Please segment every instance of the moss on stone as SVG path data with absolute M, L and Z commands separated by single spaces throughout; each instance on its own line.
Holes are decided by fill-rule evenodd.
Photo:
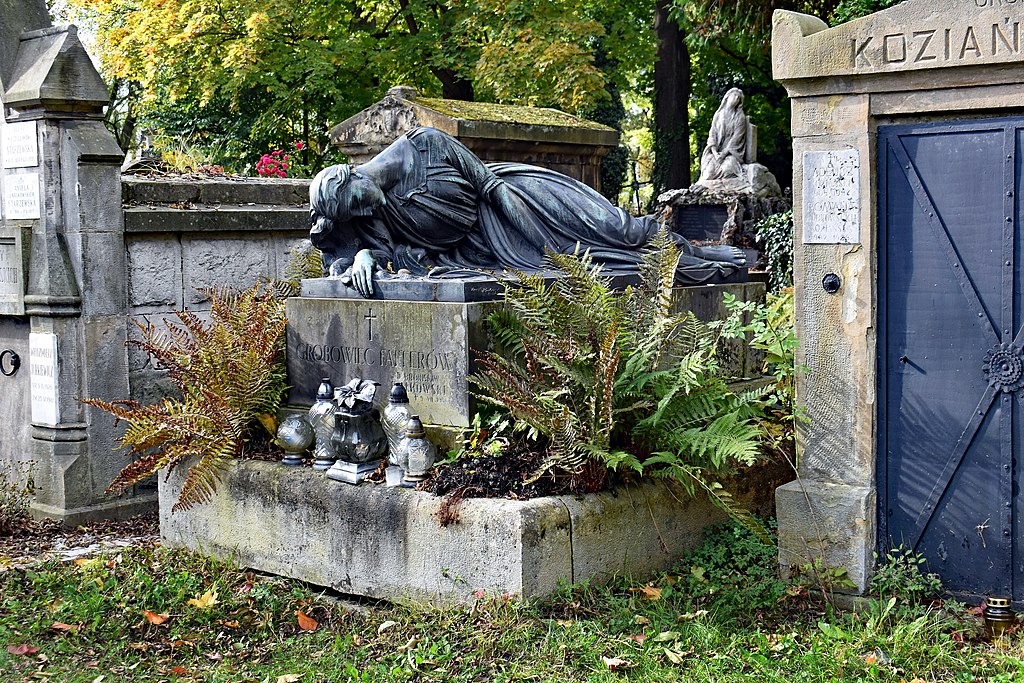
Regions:
M 415 104 L 456 119 L 476 121 L 486 121 L 513 124 L 576 128 L 599 130 L 613 130 L 609 127 L 554 109 L 512 105 L 432 98 L 422 98 L 418 97 L 410 101 Z

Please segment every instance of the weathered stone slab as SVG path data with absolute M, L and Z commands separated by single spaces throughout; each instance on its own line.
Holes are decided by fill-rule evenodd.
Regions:
M 778 488 L 776 494 L 776 508 L 779 530 L 778 540 L 780 564 L 784 574 L 808 564 L 821 562 L 821 566 L 846 569 L 849 580 L 853 582 L 858 593 L 865 592 L 874 562 L 876 493 L 871 486 L 850 486 L 809 479 L 797 479 Z
M 287 303 L 288 327 L 287 335 L 288 383 L 291 387 L 288 403 L 295 405 L 312 405 L 321 377 L 329 377 L 339 386 L 355 376 L 376 381 L 386 388 L 398 380 L 406 385 L 412 403 L 424 422 L 441 425 L 468 426 L 473 412 L 466 377 L 471 371 L 472 351 L 489 349 L 483 318 L 498 304 L 326 299 L 290 298 Z
M 949 0 L 939 3 L 929 0 L 909 0 L 888 9 L 830 29 L 821 19 L 780 10 L 774 15 L 773 52 L 773 75 L 778 80 L 876 74 L 990 64 L 1010 64 L 1024 61 L 1024 14 L 1020 3 L 1006 0 Z
M 467 499 L 460 504 L 458 523 L 442 527 L 437 516 L 442 499 L 425 492 L 367 484 L 356 486 L 337 483 L 308 468 L 290 468 L 260 461 L 232 461 L 212 502 L 186 511 L 170 512 L 183 481 L 184 467 L 160 479 L 161 538 L 167 547 L 185 547 L 260 570 L 293 577 L 346 593 L 395 600 L 413 600 L 439 604 L 475 601 L 475 592 L 531 598 L 555 593 L 560 582 L 603 581 L 617 575 L 639 575 L 670 567 L 677 557 L 700 542 L 704 525 L 725 519 L 704 500 L 685 500 L 662 483 L 650 483 L 599 495 L 546 497 L 527 501 L 496 499 Z
M 0 315 L 24 315 L 24 299 L 27 277 L 27 264 L 29 252 L 30 230 L 21 228 L 6 228 L 0 225 Z

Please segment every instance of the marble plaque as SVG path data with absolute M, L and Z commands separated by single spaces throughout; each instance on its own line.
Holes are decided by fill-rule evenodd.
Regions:
M 2 155 L 2 165 L 4 169 L 21 168 L 29 168 L 38 166 L 37 121 L 29 121 L 28 122 L 8 123 L 2 127 Z
M 30 333 L 29 338 L 30 357 L 29 361 L 31 396 L 31 408 L 32 422 L 36 424 L 55 425 L 59 423 L 58 379 L 59 375 L 59 366 L 57 336 L 51 333 Z
M 20 230 L 10 230 L 0 228 L 0 315 L 24 315 L 24 256 Z
M 803 244 L 856 244 L 860 242 L 860 158 L 858 150 L 806 151 L 803 156 Z
M 5 217 L 9 220 L 31 220 L 40 218 L 40 193 L 38 172 L 24 173 L 7 174 L 4 179 L 3 191 L 4 195 Z

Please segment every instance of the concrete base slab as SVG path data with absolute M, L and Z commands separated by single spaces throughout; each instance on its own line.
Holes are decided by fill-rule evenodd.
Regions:
M 155 511 L 158 506 L 158 497 L 156 491 L 131 497 L 117 498 L 107 502 L 89 506 L 69 509 L 49 505 L 35 501 L 31 504 L 30 513 L 34 519 L 56 519 L 60 521 L 66 526 L 71 527 L 91 522 L 106 520 L 122 520 L 142 514 Z
M 857 587 L 850 592 L 865 593 L 874 563 L 876 494 L 873 488 L 848 486 L 808 479 L 798 479 L 776 489 L 776 508 L 779 532 L 779 557 L 783 574 L 787 576 L 792 568 L 820 561 L 825 567 L 846 570 L 848 577 Z
M 617 575 L 640 575 L 670 567 L 675 559 L 701 541 L 704 525 L 724 521 L 725 515 L 703 500 L 688 500 L 660 481 L 595 495 L 547 497 L 526 501 L 470 499 L 460 503 L 457 522 L 443 527 L 437 519 L 442 499 L 425 492 L 380 485 L 349 486 L 329 480 L 321 472 L 258 461 L 234 461 L 228 468 L 212 502 L 186 511 L 170 512 L 184 478 L 184 468 L 160 477 L 161 537 L 166 546 L 188 548 L 259 570 L 301 579 L 349 594 L 438 604 L 473 601 L 476 593 L 538 597 L 554 593 L 562 582 L 603 581 Z

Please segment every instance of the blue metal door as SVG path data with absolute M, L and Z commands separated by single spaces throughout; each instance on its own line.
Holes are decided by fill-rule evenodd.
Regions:
M 1018 199 L 1024 158 L 1024 118 L 883 127 L 879 131 L 879 317 L 878 362 L 880 550 L 902 546 L 923 553 L 951 591 L 972 595 L 1011 595 L 1018 601 L 1024 598 L 1024 570 L 1020 524 L 1019 468 L 1014 446 L 1023 443 L 1021 406 L 1024 384 L 1024 337 L 1021 303 L 1021 205 Z

